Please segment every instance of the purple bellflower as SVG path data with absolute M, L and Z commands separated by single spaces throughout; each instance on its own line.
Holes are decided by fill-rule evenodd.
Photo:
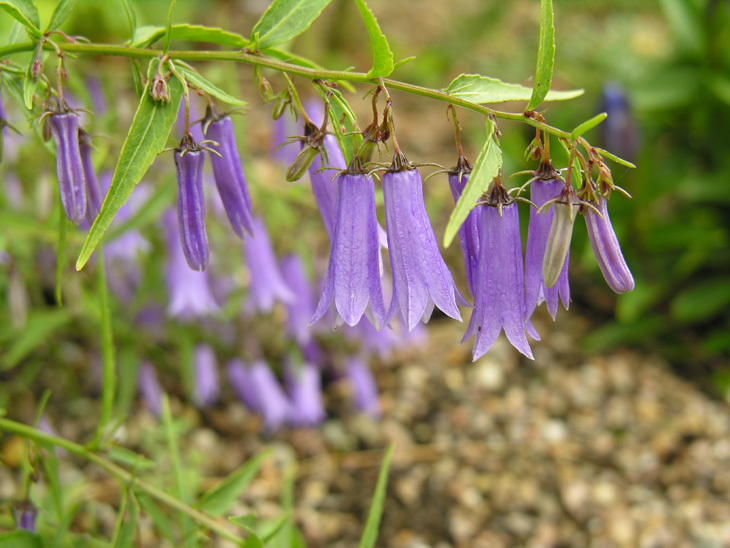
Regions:
M 78 138 L 80 116 L 76 112 L 69 110 L 68 111 L 49 114 L 47 120 L 57 148 L 56 157 L 57 175 L 61 199 L 66 215 L 72 223 L 78 224 L 84 219 L 87 206 L 86 185 Z
M 181 248 L 179 244 L 180 240 L 177 223 L 173 211 L 169 211 L 162 217 L 167 237 L 169 257 L 166 268 L 167 285 L 170 293 L 169 315 L 179 317 L 184 320 L 212 314 L 219 309 L 210 289 L 209 276 L 207 272 L 198 272 L 190 269 L 187 264 Z
M 539 339 L 526 315 L 524 275 L 517 204 L 511 199 L 502 185 L 498 183 L 488 198 L 486 205 L 478 206 L 480 217 L 478 279 L 473 313 L 462 343 L 475 334 L 473 354 L 474 361 L 486 353 L 493 345 L 503 328 L 510 343 L 526 357 L 534 359 L 525 334 L 525 329 L 534 338 Z
M 293 426 L 314 426 L 322 422 L 326 417 L 322 399 L 320 370 L 315 366 L 306 362 L 297 367 L 288 362 L 285 367 L 285 380 L 291 402 L 289 421 Z
M 18 508 L 14 509 L 17 530 L 23 530 L 35 533 L 36 529 L 36 525 L 37 509 L 28 501 L 21 504 Z
M 254 387 L 251 382 L 250 377 L 250 370 L 240 359 L 234 359 L 229 362 L 226 367 L 226 371 L 230 384 L 240 401 L 251 410 L 255 412 L 257 405 L 257 398 Z
M 138 374 L 138 385 L 141 396 L 145 406 L 151 413 L 158 417 L 161 415 L 162 390 L 154 367 L 150 362 L 143 362 L 140 366 Z
M 564 308 L 568 310 L 570 299 L 570 292 L 568 280 L 568 257 L 566 256 L 556 284 L 547 285 L 543 275 L 543 264 L 556 206 L 552 204 L 540 212 L 530 207 L 528 232 L 525 259 L 525 289 L 527 317 L 531 317 L 535 309 L 540 303 L 545 302 L 551 317 L 555 319 L 558 307 L 558 297 L 562 300 Z M 548 201 L 559 197 L 566 184 L 560 179 L 557 173 L 553 172 L 546 177 L 538 176 L 530 183 L 530 199 L 539 208 L 543 207 Z
M 285 282 L 279 269 L 271 242 L 265 224 L 261 219 L 254 217 L 253 222 L 254 236 L 244 235 L 244 249 L 245 257 L 251 273 L 248 308 L 264 313 L 271 312 L 276 300 L 289 304 L 295 302 L 296 296 Z
M 301 132 L 301 124 L 296 121 L 289 110 L 285 109 L 281 116 L 275 119 L 273 125 L 272 146 L 273 152 L 273 156 L 285 166 L 289 166 L 293 162 L 301 148 L 301 143 L 289 141 L 289 137 L 300 134 Z
M 210 143 L 210 157 L 213 168 L 214 178 L 225 209 L 232 226 L 237 235 L 242 238 L 244 231 L 253 234 L 252 217 L 252 206 L 242 165 L 238 152 L 233 125 L 230 116 L 216 113 L 209 106 L 203 125 L 206 139 L 214 141 L 217 145 Z
M 287 313 L 286 332 L 303 347 L 312 340 L 312 329 L 309 323 L 315 309 L 315 304 L 313 292 L 300 257 L 293 254 L 283 258 L 281 262 L 281 270 L 285 283 L 294 293 L 296 299 L 287 304 Z
M 461 316 L 455 299 L 463 300 L 441 255 L 424 204 L 422 181 L 419 172 L 408 164 L 404 156 L 398 153 L 390 169 L 381 177 L 385 204 L 386 228 L 393 283 L 393 295 L 386 321 L 390 320 L 400 308 L 407 330 L 411 330 L 421 321 L 428 322 L 435 305 L 451 318 L 461 321 Z
M 467 285 L 473 297 L 475 294 L 475 283 L 477 276 L 479 249 L 478 230 L 479 220 L 479 216 L 476 210 L 472 210 L 465 221 L 459 229 L 458 235 L 464 263 Z M 454 201 L 458 201 L 469 179 L 471 168 L 464 158 L 463 163 L 461 160 L 455 169 L 448 173 L 448 178 L 449 184 Z
M 361 411 L 375 420 L 380 417 L 381 413 L 377 387 L 375 380 L 367 364 L 359 358 L 353 357 L 348 360 L 346 374 L 352 388 L 355 406 Z
M 603 95 L 600 110 L 608 115 L 605 121 L 600 127 L 604 147 L 608 150 L 629 161 L 633 161 L 639 148 L 639 137 L 637 127 L 633 117 L 628 99 L 623 89 L 618 84 L 606 84 L 603 89 Z
M 382 329 L 385 319 L 385 310 L 378 263 L 379 248 L 378 239 L 378 226 L 375 207 L 374 185 L 372 177 L 364 173 L 360 166 L 351 165 L 347 172 L 340 173 L 336 179 L 338 186 L 337 217 L 323 293 L 310 323 L 317 321 L 332 307 L 334 328 L 344 323 L 354 327 L 365 312 L 376 329 Z
M 228 375 L 238 396 L 249 409 L 261 415 L 267 430 L 274 430 L 289 419 L 291 412 L 291 405 L 279 383 L 267 363 L 261 360 L 256 360 L 248 367 L 239 361 L 235 360 L 228 364 Z
M 205 270 L 209 259 L 209 251 L 207 235 L 205 227 L 205 209 L 203 193 L 202 174 L 204 159 L 204 151 L 195 142 L 192 135 L 188 133 L 183 138 L 174 155 L 177 172 L 178 194 L 178 222 L 182 247 L 187 263 L 192 270 L 201 271 Z
M 217 367 L 217 363 L 214 351 L 209 345 L 199 345 L 195 350 L 194 360 L 195 380 L 193 399 L 197 407 L 201 408 L 206 407 L 214 403 L 218 398 L 220 391 L 219 377 Z
M 101 188 L 93 165 L 92 156 L 92 147 L 91 136 L 81 128 L 78 129 L 78 138 L 86 188 L 87 203 L 85 217 L 86 222 L 90 228 L 101 209 L 103 200 Z
M 602 273 L 609 287 L 616 293 L 623 293 L 633 290 L 635 285 L 634 279 L 622 254 L 619 243 L 611 223 L 607 207 L 607 201 L 600 195 L 595 206 L 600 214 L 588 207 L 585 217 L 590 244 Z

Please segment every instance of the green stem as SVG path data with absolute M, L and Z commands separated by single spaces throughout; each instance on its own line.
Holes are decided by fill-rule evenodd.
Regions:
M 169 58 L 185 61 L 233 61 L 273 69 L 285 73 L 298 75 L 312 80 L 317 79 L 332 81 L 345 81 L 378 85 L 380 79 L 368 77 L 366 73 L 350 71 L 337 71 L 304 67 L 257 55 L 236 51 L 207 51 L 185 50 L 185 51 L 168 51 Z M 396 90 L 442 101 L 485 115 L 492 115 L 501 119 L 523 122 L 556 136 L 569 139 L 571 134 L 520 113 L 515 113 L 499 111 L 452 96 L 442 91 L 390 79 L 384 77 L 382 81 L 390 90 Z M 152 58 L 163 54 L 162 50 L 135 48 L 120 45 L 75 43 L 57 43 L 60 50 L 72 53 L 117 56 L 133 58 Z M 10 54 L 33 50 L 35 44 L 31 42 L 0 47 L 0 59 Z M 54 47 L 44 43 L 45 48 Z
M 243 540 L 226 527 L 207 515 L 195 509 L 142 480 L 123 468 L 101 456 L 72 441 L 45 433 L 37 429 L 18 422 L 0 417 L 0 430 L 12 432 L 22 437 L 60 447 L 95 464 L 115 477 L 121 482 L 128 485 L 133 483 L 134 489 L 142 491 L 164 504 L 189 516 L 212 531 L 239 546 Z

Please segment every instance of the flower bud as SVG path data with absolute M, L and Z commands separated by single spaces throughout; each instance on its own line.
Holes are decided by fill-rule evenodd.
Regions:
M 164 75 L 158 72 L 154 77 L 150 89 L 150 94 L 153 100 L 165 104 L 170 102 L 171 98 L 171 94 L 167 84 L 167 80 Z
M 80 223 L 84 218 L 87 206 L 86 199 L 86 185 L 78 138 L 79 126 L 79 115 L 72 111 L 51 114 L 46 119 L 56 144 L 56 165 L 61 199 L 66 215 L 70 221 L 76 224 Z
M 291 182 L 297 181 L 299 179 L 306 173 L 310 165 L 319 153 L 318 149 L 312 146 L 306 145 L 297 155 L 292 163 L 287 170 L 285 175 L 286 181 Z
M 283 115 L 286 108 L 291 102 L 291 96 L 289 91 L 286 90 L 276 96 L 274 105 L 271 115 L 273 120 L 277 120 Z
M 274 100 L 274 95 L 272 87 L 268 80 L 262 75 L 259 67 L 256 67 L 254 73 L 255 80 L 260 94 L 265 103 Z
M 579 206 L 575 203 L 558 201 L 553 205 L 554 215 L 546 245 L 542 268 L 544 282 L 548 288 L 553 287 L 558 280 L 563 269 L 570 247 L 574 222 L 578 212 Z
M 606 200 L 599 196 L 596 208 L 600 213 L 600 217 L 594 210 L 590 209 L 586 212 L 585 218 L 590 242 L 599 266 L 608 285 L 615 293 L 621 293 L 633 290 L 634 286 L 634 280 L 621 251 L 619 243 L 610 221 L 608 213 Z

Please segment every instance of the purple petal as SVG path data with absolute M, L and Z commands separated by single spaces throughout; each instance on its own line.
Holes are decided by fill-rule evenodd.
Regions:
M 86 185 L 79 147 L 78 136 L 79 115 L 71 111 L 48 116 L 48 122 L 56 144 L 56 160 L 57 174 L 61 199 L 66 215 L 71 222 L 78 224 L 83 220 L 86 210 Z
M 161 413 L 161 408 L 162 392 L 154 366 L 148 362 L 143 362 L 140 366 L 138 374 L 138 382 L 139 390 L 145 405 L 150 412 L 159 417 Z
M 357 408 L 364 413 L 373 418 L 379 418 L 381 414 L 377 387 L 373 376 L 368 366 L 361 360 L 353 357 L 348 361 L 346 374 L 353 390 L 354 401 Z
M 479 248 L 478 232 L 479 228 L 479 216 L 476 211 L 472 210 L 465 221 L 459 229 L 458 235 L 464 263 L 467 283 L 470 293 L 475 296 L 475 282 L 477 275 Z M 469 178 L 470 173 L 463 173 L 460 180 L 457 173 L 449 173 L 448 178 L 450 188 L 455 201 L 457 203 Z
M 249 368 L 240 360 L 236 359 L 229 362 L 226 367 L 227 376 L 232 387 L 238 398 L 252 411 L 258 411 L 257 404 L 257 398 L 255 388 L 251 382 Z
M 312 338 L 311 329 L 309 322 L 315 310 L 315 305 L 313 291 L 305 272 L 301 259 L 296 255 L 290 255 L 281 260 L 281 271 L 286 284 L 296 296 L 295 300 L 287 305 L 287 333 L 301 345 L 307 344 Z
M 338 172 L 346 168 L 345 158 L 335 137 L 327 134 L 324 139 L 324 145 L 327 157 L 327 164 L 325 165 L 321 156 L 317 155 L 308 168 L 313 192 L 317 205 L 330 241 L 332 241 L 337 213 L 337 180 L 332 180 Z
M 183 149 L 182 151 L 176 150 L 174 155 L 177 172 L 178 190 L 178 221 L 183 251 L 188 264 L 192 270 L 202 271 L 206 268 L 209 258 L 209 252 L 207 236 L 205 228 L 205 210 L 202 181 L 202 171 L 204 160 L 204 151 L 196 149 Z
M 85 216 L 86 221 L 91 228 L 101 208 L 103 199 L 100 184 L 97 178 L 92 159 L 92 145 L 90 135 L 83 130 L 79 128 L 79 145 L 86 187 L 87 205 Z
M 219 379 L 215 354 L 212 348 L 206 345 L 200 345 L 196 348 L 194 357 L 195 377 L 196 383 L 194 387 L 194 402 L 199 407 L 205 407 L 215 402 L 219 396 L 220 390 Z
M 256 401 L 256 409 L 263 417 L 265 426 L 269 430 L 274 430 L 288 419 L 292 411 L 291 405 L 278 381 L 267 363 L 261 360 L 252 362 L 249 372 L 249 377 L 255 393 Z
M 599 266 L 607 283 L 611 289 L 617 293 L 627 292 L 633 290 L 635 282 L 621 251 L 619 242 L 613 229 L 608 212 L 606 200 L 600 197 L 596 206 L 601 216 L 591 209 L 587 211 L 585 217 L 590 243 Z
M 289 421 L 294 425 L 301 426 L 316 425 L 322 422 L 326 417 L 322 400 L 320 372 L 316 366 L 306 363 L 296 368 L 288 363 L 285 372 L 285 378 L 292 405 Z

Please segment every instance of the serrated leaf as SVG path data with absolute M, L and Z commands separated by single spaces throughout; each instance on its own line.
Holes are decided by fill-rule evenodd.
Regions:
M 380 27 L 376 18 L 364 0 L 355 0 L 364 22 L 371 42 L 373 57 L 373 65 L 366 75 L 371 78 L 386 77 L 391 74 L 394 69 L 394 57 L 387 40 Z
M 538 54 L 534 85 L 532 95 L 525 110 L 530 111 L 537 107 L 545 98 L 550 90 L 553 72 L 555 51 L 555 37 L 554 18 L 552 0 L 541 0 L 541 10 Z
M 20 530 L 6 533 L 0 533 L 0 548 L 43 548 L 44 544 L 41 537 L 28 531 Z
M 463 224 L 470 212 L 498 173 L 502 163 L 502 154 L 495 133 L 495 123 L 490 119 L 486 120 L 486 140 L 475 163 L 467 184 L 449 219 L 444 236 L 444 246 L 448 247 L 458 232 L 459 227 Z
M 483 104 L 527 100 L 531 97 L 533 90 L 518 84 L 506 83 L 498 79 L 483 76 L 476 74 L 460 74 L 443 91 L 453 96 L 478 104 Z M 548 101 L 567 100 L 583 95 L 584 89 L 563 91 L 550 90 L 543 100 Z
M 134 187 L 141 179 L 158 154 L 164 149 L 173 124 L 177 118 L 178 108 L 182 95 L 182 86 L 178 79 L 170 78 L 168 85 L 172 100 L 166 104 L 156 103 L 148 93 L 159 59 L 153 59 L 149 64 L 147 85 L 143 93 L 126 139 L 121 151 L 110 186 L 99 213 L 89 232 L 76 264 L 77 271 L 81 269 L 89 259 L 119 209 L 128 199 Z
M 240 467 L 225 478 L 220 483 L 204 493 L 199 499 L 196 506 L 200 509 L 212 515 L 216 516 L 224 514 L 230 510 L 230 509 L 246 488 L 258 473 L 263 462 L 270 455 L 270 451 L 262 451 L 246 462 Z
M 325 7 L 329 4 L 331 0 L 274 0 L 253 28 L 250 41 L 255 42 L 258 34 L 257 47 L 261 49 L 278 45 L 286 42 L 305 31 L 320 14 Z
M 373 497 L 364 530 L 359 544 L 359 548 L 373 548 L 377 540 L 380 521 L 382 516 L 387 487 L 389 469 L 392 456 L 394 449 L 394 444 L 391 444 L 386 451 L 379 473 L 375 491 Z
M 170 32 L 171 40 L 211 43 L 228 46 L 239 49 L 247 46 L 248 42 L 242 35 L 224 30 L 220 28 L 197 25 L 183 24 L 176 24 L 171 27 Z M 130 43 L 130 47 L 146 47 L 165 36 L 166 31 L 165 27 L 155 26 L 145 26 L 137 28 L 133 39 Z
M 40 18 L 37 8 L 32 0 L 0 0 L 0 10 L 7 12 L 19 22 L 24 25 L 30 35 L 35 38 L 39 38 L 43 36 L 40 30 Z
M 585 133 L 598 125 L 602 122 L 607 118 L 607 113 L 603 112 L 580 124 L 571 132 L 571 141 L 575 141 L 577 139 Z
M 176 66 L 177 70 L 184 76 L 188 83 L 204 91 L 214 97 L 225 103 L 238 106 L 246 106 L 247 102 L 237 98 L 231 95 L 214 85 L 193 69 L 178 63 Z
M 60 0 L 56 7 L 46 30 L 53 30 L 59 28 L 68 17 L 73 10 L 76 4 L 76 0 Z

